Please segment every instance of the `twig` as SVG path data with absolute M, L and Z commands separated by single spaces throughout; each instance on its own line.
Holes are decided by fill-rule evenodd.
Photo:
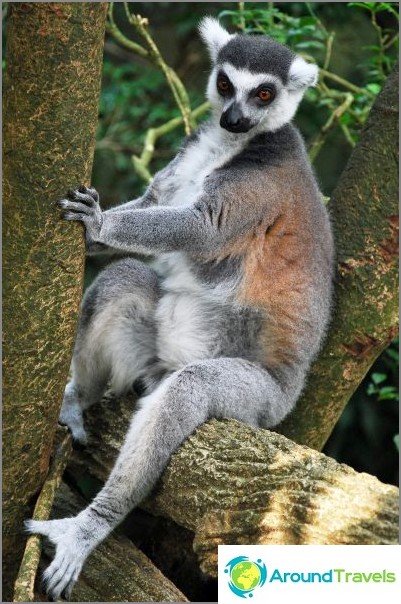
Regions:
M 313 9 L 310 2 L 306 2 L 306 7 L 309 13 L 316 21 L 318 25 L 322 31 L 326 36 L 328 36 L 328 32 L 325 26 L 322 21 L 318 18 Z
M 246 26 L 244 13 L 245 9 L 245 2 L 238 2 L 238 10 L 240 19 L 239 22 L 239 28 L 243 33 L 245 30 L 245 24 Z
M 392 39 L 390 36 L 387 40 L 383 39 L 383 49 L 386 50 L 390 48 L 396 41 L 399 37 L 398 33 L 394 35 Z
M 350 93 L 346 93 L 343 103 L 336 108 L 331 114 L 326 122 L 322 127 L 320 131 L 315 139 L 312 144 L 309 151 L 309 157 L 312 162 L 315 160 L 320 150 L 324 143 L 327 133 L 340 118 L 349 108 L 353 101 L 353 97 Z
M 353 139 L 350 131 L 347 125 L 342 123 L 340 123 L 340 126 L 345 138 L 352 148 L 356 147 L 356 143 Z
M 134 26 L 137 31 L 143 38 L 146 42 L 149 48 L 149 56 L 155 65 L 159 67 L 164 74 L 172 92 L 176 102 L 182 114 L 186 135 L 190 134 L 192 129 L 191 118 L 191 109 L 188 96 L 184 86 L 174 70 L 166 64 L 157 46 L 147 30 L 148 21 L 139 15 L 131 14 L 128 7 L 128 4 L 125 0 L 124 5 L 129 23 Z
M 151 182 L 152 176 L 148 169 L 149 164 L 153 157 L 155 149 L 155 145 L 158 138 L 172 131 L 183 123 L 183 117 L 178 117 L 170 120 L 157 128 L 150 128 L 146 133 L 144 145 L 142 153 L 140 157 L 134 155 L 132 159 L 134 167 L 138 175 L 146 182 Z M 205 102 L 197 108 L 191 113 L 191 119 L 195 120 L 205 113 L 210 108 L 210 102 Z
M 361 88 L 355 85 L 341 77 L 323 68 L 319 68 L 319 73 L 328 79 L 333 81 L 354 93 L 359 94 L 363 94 L 372 98 L 375 98 L 375 95 L 365 88 Z
M 106 21 L 106 29 L 121 45 L 134 52 L 140 56 L 149 58 L 149 52 L 145 48 L 126 37 L 119 29 L 115 23 L 113 13 L 114 3 L 110 1 L 108 9 L 108 21 Z
M 376 95 L 372 93 L 366 88 L 361 88 L 334 73 L 331 72 L 324 68 L 319 67 L 319 75 L 324 77 L 335 82 L 345 88 L 357 94 L 363 94 L 372 98 L 372 99 L 376 99 Z M 315 61 L 314 57 L 306 53 L 299 53 L 304 59 L 310 62 L 314 63 Z
M 72 448 L 72 441 L 70 433 L 64 428 L 59 428 L 59 430 L 64 436 L 55 453 L 54 458 L 47 477 L 37 500 L 33 514 L 33 519 L 38 520 L 48 520 L 54 499 L 55 493 L 59 485 Z M 37 535 L 31 535 L 27 541 L 24 554 L 14 588 L 14 602 L 36 602 L 34 592 L 34 584 L 41 553 L 41 537 Z
M 333 44 L 335 36 L 335 32 L 331 32 L 327 40 L 326 47 L 326 53 L 323 67 L 326 71 L 328 68 L 330 63 L 332 51 Z
M 373 11 L 371 11 L 371 23 L 377 34 L 379 46 L 379 58 L 378 65 L 381 75 L 383 79 L 385 78 L 384 67 L 383 68 L 384 58 L 384 52 L 385 52 L 383 39 L 382 30 L 376 19 L 376 13 Z

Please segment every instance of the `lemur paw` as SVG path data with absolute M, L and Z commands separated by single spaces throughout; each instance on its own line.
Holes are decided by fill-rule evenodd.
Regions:
M 78 189 L 68 191 L 66 198 L 56 201 L 56 205 L 63 210 L 62 217 L 67 220 L 74 221 L 79 221 L 83 222 L 86 228 L 87 242 L 90 244 L 98 239 L 103 221 L 102 213 L 99 202 L 99 196 L 97 192 L 94 188 L 89 188 L 81 185 Z
M 43 584 L 47 594 L 53 601 L 59 600 L 61 596 L 69 600 L 74 585 L 78 578 L 87 554 L 82 547 L 81 539 L 79 537 L 79 528 L 75 518 L 66 518 L 58 520 L 42 521 L 27 520 L 25 523 L 25 528 L 28 533 L 38 533 L 47 537 L 52 544 L 56 546 L 55 556 L 52 562 L 43 574 Z
M 71 432 L 73 440 L 80 445 L 85 446 L 87 445 L 88 440 L 84 425 L 82 410 L 78 402 L 64 399 L 60 412 L 59 419 L 59 423 L 68 427 Z

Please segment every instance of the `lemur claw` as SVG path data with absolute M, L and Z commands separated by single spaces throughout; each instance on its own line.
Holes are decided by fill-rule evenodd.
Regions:
M 94 188 L 81 185 L 78 189 L 68 191 L 66 197 L 57 201 L 55 205 L 63 211 L 61 215 L 63 219 L 70 221 L 79 221 L 83 222 L 86 228 L 87 240 L 89 243 L 97 241 L 103 221 L 102 212 L 99 203 L 99 197 L 98 192 Z

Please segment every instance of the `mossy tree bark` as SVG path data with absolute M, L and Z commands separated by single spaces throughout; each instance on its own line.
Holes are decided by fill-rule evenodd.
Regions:
M 38 3 L 10 3 L 8 16 L 4 107 L 3 233 L 4 237 L 4 344 L 3 523 L 3 542 L 6 577 L 10 578 L 18 562 L 22 546 L 21 529 L 23 518 L 29 516 L 32 496 L 38 491 L 46 474 L 69 362 L 81 295 L 84 257 L 83 239 L 78 226 L 60 222 L 53 202 L 64 195 L 68 188 L 89 182 L 94 148 L 94 137 L 97 124 L 106 5 L 102 3 Z
M 293 413 L 277 429 L 296 442 L 318 449 L 323 447 L 345 406 L 376 358 L 394 339 L 398 327 L 398 65 L 390 76 L 376 101 L 360 139 L 334 192 L 330 204 L 337 254 L 337 272 L 334 313 L 325 345 L 310 373 L 307 386 Z

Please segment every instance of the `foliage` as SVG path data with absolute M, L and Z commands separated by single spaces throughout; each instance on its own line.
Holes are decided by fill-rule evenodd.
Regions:
M 139 154 L 143 144 L 146 131 L 156 123 L 163 123 L 179 113 L 171 99 L 165 95 L 158 102 L 154 102 L 154 92 L 165 85 L 163 75 L 158 71 L 150 68 L 146 70 L 134 63 L 128 63 L 116 66 L 107 60 L 104 65 L 103 76 L 104 91 L 101 98 L 100 109 L 100 121 L 98 131 L 98 150 L 109 148 L 115 152 L 117 169 L 132 169 L 130 154 Z M 137 123 L 141 124 L 141 130 L 131 127 Z
M 386 401 L 390 402 L 393 401 L 399 403 L 399 397 L 398 375 L 399 361 L 399 338 L 396 338 L 393 342 L 382 355 L 375 367 L 373 368 L 368 377 L 369 381 L 366 392 L 370 396 L 375 398 L 377 402 Z M 395 434 L 392 438 L 397 451 L 399 448 L 399 434 Z

